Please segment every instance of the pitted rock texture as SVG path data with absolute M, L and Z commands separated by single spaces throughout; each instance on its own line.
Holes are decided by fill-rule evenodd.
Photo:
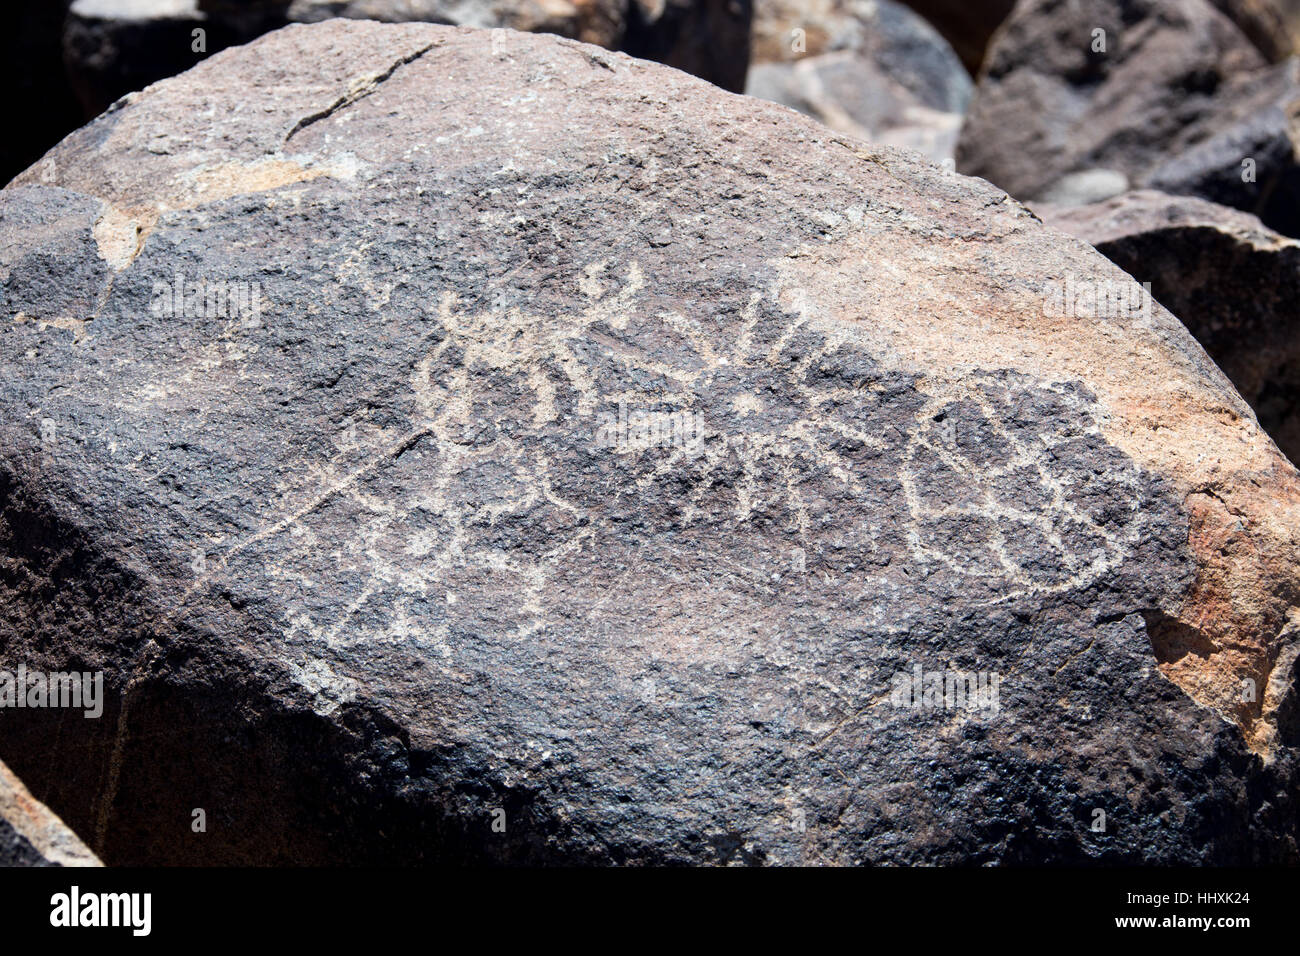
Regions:
M 750 0 L 471 0 L 179 0 L 75 0 L 64 27 L 63 54 L 70 79 L 88 119 L 94 117 L 124 95 L 186 70 L 211 54 L 291 23 L 316 23 L 335 17 L 396 23 L 415 21 L 556 34 L 666 63 L 738 92 L 744 87 L 749 54 Z
M 1290 232 L 1296 226 L 1297 170 L 1289 123 L 1297 90 L 1294 60 L 1272 66 L 1233 21 L 1204 0 L 1023 0 L 999 32 L 978 85 L 957 150 L 957 169 L 995 183 L 1022 200 L 1086 203 L 1142 187 L 1197 196 L 1253 212 L 1279 231 Z
M 756 8 L 754 28 L 754 61 L 749 72 L 746 93 L 800 110 L 835 130 L 877 143 L 916 149 L 937 162 L 952 159 L 972 87 L 969 77 L 947 43 L 918 15 L 891 0 L 824 0 L 814 3 L 760 0 Z
M 1034 210 L 1050 225 L 1084 239 L 1138 280 L 1151 283 L 1154 297 L 1182 320 L 1254 409 L 1261 423 L 1292 461 L 1300 461 L 1300 327 L 1294 307 L 1300 295 L 1300 243 L 1271 231 L 1253 216 L 1197 199 L 1142 190 L 1093 205 L 1065 209 L 1036 205 Z
M 499 50 L 485 31 L 336 21 L 279 31 L 132 98 L 59 145 L 56 184 L 27 173 L 0 194 L 0 665 L 105 671 L 105 717 L 93 722 L 22 710 L 0 751 L 111 862 L 373 862 L 844 863 L 1295 860 L 1298 477 L 1188 332 L 1163 309 L 1120 322 L 1044 316 L 1044 299 L 1063 275 L 1132 282 L 1090 247 L 1052 232 L 994 187 L 834 133 L 782 107 L 728 94 L 684 74 L 570 41 L 521 33 Z M 899 676 L 953 669 L 998 679 L 997 706 L 938 711 L 896 694 Z M 208 833 L 189 834 L 190 807 L 209 807 Z
M 31 795 L 23 784 L 4 764 L 0 762 L 0 867 L 94 867 L 102 865 L 94 855 L 62 821 Z

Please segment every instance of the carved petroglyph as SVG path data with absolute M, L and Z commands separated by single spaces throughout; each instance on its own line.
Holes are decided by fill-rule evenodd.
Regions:
M 920 383 L 881 371 L 862 347 L 860 329 L 824 319 L 796 289 L 753 294 L 730 313 L 699 317 L 679 308 L 646 307 L 646 280 L 635 262 L 620 270 L 600 261 L 582 270 L 577 309 L 474 308 L 448 293 L 434 306 L 430 349 L 413 363 L 409 384 L 414 410 L 409 431 L 350 426 L 347 450 L 309 476 L 314 495 L 227 552 L 227 561 L 271 535 L 289 532 L 295 543 L 270 573 L 297 586 L 304 600 L 291 602 L 289 638 L 306 637 L 336 647 L 364 640 L 423 644 L 445 659 L 452 654 L 454 622 L 477 594 L 514 595 L 503 615 L 520 638 L 540 631 L 549 617 L 548 588 L 562 566 L 593 563 L 621 535 L 616 519 L 624 510 L 651 504 L 638 520 L 651 533 L 686 534 L 702 526 L 753 531 L 783 564 L 792 545 L 815 552 L 831 527 L 841 551 L 845 528 L 835 526 L 840 510 L 894 488 L 871 530 L 861 529 L 852 547 L 875 549 L 877 535 L 904 541 L 912 561 L 986 579 L 994 600 L 1086 587 L 1127 558 L 1141 521 L 1099 519 L 1073 500 L 1091 479 L 1062 470 L 1053 448 L 1098 429 L 1086 410 L 1091 399 L 1074 388 L 976 377 L 970 381 Z M 699 446 L 647 448 L 616 456 L 593 440 L 601 411 L 622 403 L 692 411 L 705 423 Z M 314 534 L 309 519 L 327 507 L 355 531 L 342 537 Z M 332 573 L 354 582 L 344 605 L 311 599 Z M 1028 390 L 1044 407 L 1045 423 L 1017 420 L 1012 398 Z M 332 549 L 333 571 L 314 573 L 322 547 Z M 1104 482 L 1138 485 L 1138 474 L 1116 472 Z M 944 420 L 957 424 L 957 441 L 944 440 Z
M 1098 436 L 1100 431 L 1078 391 L 1057 384 L 1041 388 L 1047 402 L 1029 429 L 1025 420 L 1015 422 L 1010 406 L 1014 399 L 1006 381 L 974 373 L 964 380 L 926 383 L 933 392 L 904 451 L 900 474 L 909 510 L 907 537 L 912 556 L 925 563 L 939 563 L 958 574 L 990 579 L 997 584 L 999 600 L 1086 587 L 1122 563 L 1142 536 L 1140 475 L 1132 466 L 1109 469 L 1103 479 L 1064 466 L 1073 456 L 1066 444 L 1084 434 Z M 1131 511 L 1122 521 L 1100 522 L 1076 501 L 1090 481 L 1126 489 Z M 1033 393 L 1021 383 L 1019 391 Z

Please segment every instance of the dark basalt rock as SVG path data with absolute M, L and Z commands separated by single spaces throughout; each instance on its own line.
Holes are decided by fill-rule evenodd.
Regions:
M 130 98 L 55 149 L 57 182 L 24 173 L 0 199 L 0 665 L 105 671 L 106 711 L 96 722 L 25 710 L 7 716 L 0 754 L 111 862 L 448 862 L 760 863 L 1233 862 L 1297 859 L 1295 678 L 1300 478 L 1188 332 L 1163 309 L 1103 321 L 1044 310 L 1062 276 L 1132 288 L 1131 280 L 1091 248 L 1050 231 L 997 189 L 659 66 L 554 37 L 334 20 L 275 32 Z M 924 692 L 954 670 L 975 675 L 983 697 L 930 708 Z M 207 808 L 208 833 L 189 833 L 193 807 Z
M 1288 235 L 1300 235 L 1300 145 L 1295 140 L 1291 118 L 1300 108 L 1300 60 L 1283 56 L 1293 45 L 1290 34 L 1268 25 L 1299 22 L 1294 11 L 1263 0 L 1121 0 L 1034 0 L 1020 5 L 995 44 L 986 75 L 982 77 L 957 149 L 958 169 L 987 178 L 1021 199 L 1058 205 L 1084 205 L 1140 188 L 1197 197 L 1252 213 L 1271 228 Z M 1105 52 L 1094 50 L 1094 30 L 1105 30 Z M 1266 33 L 1277 41 L 1260 49 L 1250 41 Z M 1265 61 L 1283 57 L 1274 67 Z

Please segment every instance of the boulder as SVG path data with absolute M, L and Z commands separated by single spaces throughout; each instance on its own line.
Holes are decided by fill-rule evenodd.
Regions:
M 800 110 L 834 129 L 869 141 L 916 149 L 938 162 L 952 159 L 972 84 L 963 67 L 945 41 L 919 16 L 890 0 L 823 0 L 812 5 L 781 0 L 760 0 L 755 12 L 754 51 L 746 93 Z
M 977 88 L 957 150 L 958 170 L 990 180 L 1022 200 L 1041 200 L 1066 177 L 1088 174 L 1109 179 L 1115 193 L 1147 184 L 1160 166 L 1216 134 L 1230 138 L 1243 118 L 1237 115 L 1246 91 L 1262 83 L 1267 61 L 1234 23 L 1204 0 L 1022 0 L 999 33 Z M 1237 152 L 1232 169 L 1240 180 L 1243 154 Z M 1260 179 L 1279 171 L 1264 168 Z M 1098 199 L 1094 192 L 1079 198 Z
M 365 19 L 392 23 L 417 21 L 556 34 L 663 62 L 739 92 L 744 87 L 749 48 L 750 0 L 587 0 L 576 3 L 562 0 L 257 0 L 75 0 L 64 28 L 63 55 L 73 85 L 87 118 L 96 116 L 123 95 L 185 70 L 210 54 L 292 23 L 312 23 L 334 18 Z
M 102 865 L 96 857 L 66 825 L 44 805 L 34 798 L 20 780 L 4 764 L 0 762 L 0 867 L 97 867 Z
M 1094 205 L 1063 209 L 1035 205 L 1035 210 L 1048 225 L 1084 239 L 1139 281 L 1151 282 L 1154 298 L 1178 316 L 1251 405 L 1260 422 L 1294 463 L 1300 460 L 1300 326 L 1294 306 L 1300 298 L 1300 243 L 1271 231 L 1249 214 L 1197 199 L 1140 190 Z
M 1192 195 L 1252 213 L 1271 228 L 1290 236 L 1300 236 L 1300 135 L 1294 127 L 1294 117 L 1300 113 L 1300 59 L 1294 58 L 1233 84 L 1213 113 L 1196 119 L 1171 142 L 1170 155 L 1154 165 L 1142 180 L 1149 188 L 1169 193 Z
M 0 196 L 0 663 L 105 672 L 103 719 L 80 721 L 35 708 L 8 713 L 0 754 L 111 862 L 918 863 L 1297 861 L 1300 477 L 1187 330 L 1095 249 L 1051 230 L 998 189 L 655 64 L 553 36 L 339 20 L 280 30 L 134 95 L 57 146 L 56 182 L 26 172 Z M 1124 305 L 1102 322 L 1081 303 Z

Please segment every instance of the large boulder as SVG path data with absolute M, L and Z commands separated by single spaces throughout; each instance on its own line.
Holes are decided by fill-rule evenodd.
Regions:
M 1034 210 L 1050 225 L 1082 238 L 1139 281 L 1151 283 L 1153 296 L 1185 324 L 1254 409 L 1261 423 L 1293 462 L 1300 462 L 1300 324 L 1294 304 L 1300 299 L 1300 242 L 1278 235 L 1249 214 L 1197 199 L 1142 190 L 1093 205 L 1062 209 L 1038 205 Z
M 39 708 L 10 714 L 0 753 L 112 862 L 204 862 L 1235 862 L 1297 859 L 1300 477 L 1185 328 L 1093 248 L 1052 231 L 997 189 L 654 64 L 551 36 L 334 20 L 276 32 L 135 95 L 58 146 L 57 183 L 24 173 L 0 198 L 0 663 L 105 672 L 104 718 L 66 722 Z M 1067 276 L 1127 308 L 1106 321 L 1053 307 Z
M 417 21 L 556 34 L 666 63 L 738 92 L 744 88 L 749 52 L 751 0 L 422 0 L 74 0 L 64 31 L 63 47 L 67 70 L 88 119 L 97 115 L 120 97 L 189 68 L 210 54 L 292 23 L 315 23 L 336 17 L 396 23 Z
M 1300 219 L 1295 212 L 1297 161 L 1287 119 L 1298 96 L 1294 61 L 1271 66 L 1235 23 L 1204 0 L 1023 0 L 1000 31 L 973 100 L 957 151 L 958 170 L 988 179 L 1022 200 L 1083 204 L 1143 186 L 1198 196 L 1252 211 L 1283 232 Z
M 35 799 L 23 784 L 4 764 L 0 762 L 0 867 L 94 867 L 103 865 L 75 834 L 41 802 Z
M 953 159 L 957 138 L 972 89 L 969 76 L 946 42 L 918 15 L 891 0 L 821 0 L 811 3 L 782 0 L 759 0 L 755 10 L 753 57 L 746 89 L 747 94 L 778 102 L 818 119 L 832 129 L 874 142 L 918 150 L 938 162 Z

